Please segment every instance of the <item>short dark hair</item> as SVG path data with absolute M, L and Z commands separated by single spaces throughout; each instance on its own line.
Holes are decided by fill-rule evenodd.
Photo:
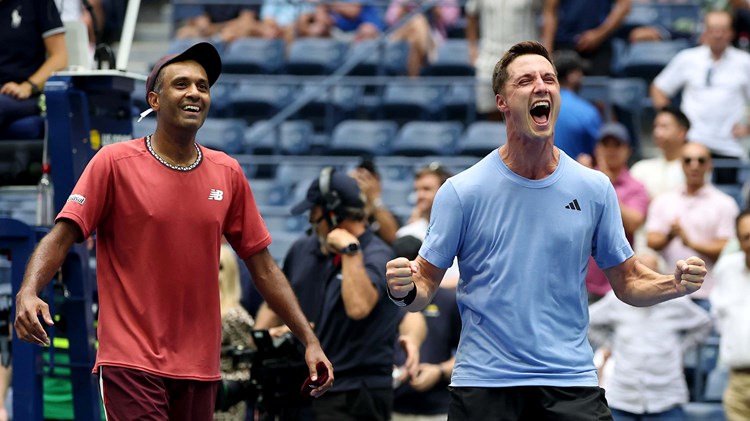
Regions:
M 738 230 L 740 221 L 744 218 L 750 216 L 750 207 L 745 207 L 745 209 L 740 212 L 736 218 L 735 223 L 735 227 L 736 235 L 739 236 L 739 234 Z
M 508 66 L 517 58 L 524 55 L 539 55 L 548 60 L 554 69 L 555 65 L 548 51 L 542 44 L 536 41 L 523 41 L 514 45 L 509 49 L 495 66 L 492 81 L 493 92 L 498 95 L 502 90 L 509 77 L 507 70 Z
M 674 117 L 677 122 L 679 126 L 683 127 L 686 131 L 690 129 L 691 124 L 688 118 L 682 111 L 677 108 L 673 106 L 667 106 L 663 107 L 658 110 L 657 115 L 660 113 L 669 113 Z

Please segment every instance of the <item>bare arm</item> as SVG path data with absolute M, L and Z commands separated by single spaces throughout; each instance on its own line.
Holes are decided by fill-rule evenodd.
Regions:
M 37 296 L 49 283 L 62 264 L 74 242 L 81 237 L 81 232 L 76 223 L 63 219 L 54 225 L 48 234 L 42 239 L 30 258 L 26 270 L 23 282 L 16 296 L 16 310 L 15 329 L 19 339 L 40 345 L 48 344 L 49 340 L 47 335 L 38 319 L 40 314 L 48 326 L 53 324 L 48 305 Z
M 558 25 L 558 20 L 557 16 L 558 14 L 559 0 L 545 0 L 542 15 L 543 22 L 542 25 L 541 41 L 550 53 L 554 50 L 554 40 Z
M 68 55 L 66 47 L 64 34 L 60 33 L 45 38 L 44 41 L 47 57 L 45 61 L 37 71 L 28 78 L 41 88 L 46 82 L 53 72 L 61 70 L 67 66 L 67 59 Z
M 283 322 L 268 306 L 267 302 L 263 302 L 260 306 L 257 313 L 255 317 L 255 329 L 263 330 L 267 330 L 274 327 L 281 326 Z
M 666 234 L 659 232 L 647 232 L 647 243 L 648 247 L 656 251 L 662 250 L 674 237 L 671 233 Z
M 654 108 L 654 109 L 658 110 L 667 106 L 671 104 L 671 101 L 668 95 L 658 88 L 652 83 L 650 87 L 650 95 Z
M 600 41 L 602 41 L 611 35 L 614 31 L 618 29 L 630 11 L 631 7 L 631 0 L 617 0 L 615 4 L 610 11 L 610 12 L 603 22 L 596 28 L 594 30 L 598 34 Z
M 365 268 L 364 258 L 361 252 L 350 255 L 342 254 L 342 275 L 341 294 L 344 307 L 348 317 L 355 320 L 360 320 L 366 317 L 370 314 L 377 303 L 379 298 L 378 292 L 371 280 Z
M 386 274 L 389 291 L 394 298 L 404 298 L 412 289 L 417 288 L 416 296 L 413 302 L 404 308 L 410 311 L 420 311 L 426 307 L 432 300 L 447 269 L 437 268 L 419 255 L 414 261 L 410 261 L 402 257 L 389 261 L 386 267 Z
M 478 21 L 478 15 L 466 15 L 466 23 L 465 34 L 467 41 L 469 49 L 469 58 L 471 63 L 475 63 L 478 53 L 478 42 L 479 38 Z
M 625 206 L 621 203 L 620 208 L 624 229 L 628 236 L 633 236 L 636 230 L 644 224 L 645 220 L 645 215 L 640 211 L 636 209 Z
M 633 256 L 624 262 L 611 268 L 603 269 L 615 293 L 620 300 L 633 306 L 642 307 L 653 305 L 670 299 L 686 295 L 696 291 L 701 287 L 706 273 L 705 263 L 700 259 L 693 256 L 684 261 L 680 260 L 676 264 L 674 275 L 663 275 L 653 271 L 641 263 Z
M 333 382 L 333 368 L 323 351 L 318 340 L 308 322 L 288 281 L 273 259 L 266 248 L 244 260 L 250 272 L 256 287 L 270 307 L 289 327 L 294 334 L 306 346 L 305 357 L 312 380 L 317 379 L 316 364 L 320 361 L 324 362 L 328 370 L 329 377 L 326 383 L 313 390 L 312 395 L 316 397 L 321 395 L 330 388 Z
M 421 312 L 409 312 L 403 318 L 399 326 L 399 344 L 404 350 L 406 357 L 405 365 L 406 370 L 413 379 L 418 373 L 420 358 L 420 348 L 427 334 L 427 328 L 425 318 Z

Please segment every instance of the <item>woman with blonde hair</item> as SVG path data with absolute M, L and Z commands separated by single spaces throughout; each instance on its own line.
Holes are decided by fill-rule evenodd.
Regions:
M 254 327 L 254 321 L 252 317 L 240 303 L 242 292 L 237 258 L 230 246 L 225 244 L 221 246 L 219 279 L 220 303 L 222 327 L 221 356 L 221 372 L 223 381 L 246 382 L 250 381 L 250 365 L 248 361 L 234 358 L 235 352 L 254 348 L 251 333 Z M 246 401 L 241 401 L 224 411 L 216 411 L 214 420 L 229 421 L 242 421 L 246 420 L 247 405 Z

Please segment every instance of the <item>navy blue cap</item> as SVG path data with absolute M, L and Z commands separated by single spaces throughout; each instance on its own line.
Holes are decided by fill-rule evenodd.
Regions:
M 633 145 L 630 136 L 626 127 L 620 123 L 616 122 L 608 122 L 603 125 L 599 131 L 598 140 L 601 141 L 605 138 L 610 137 L 615 139 L 622 143 L 629 145 Z
M 355 208 L 362 209 L 365 205 L 364 199 L 358 184 L 355 179 L 343 172 L 334 171 L 331 175 L 330 184 L 330 190 L 336 193 L 341 201 L 340 206 L 347 208 Z M 294 215 L 300 214 L 308 210 L 317 205 L 325 205 L 326 201 L 321 192 L 319 179 L 316 179 L 310 183 L 305 199 L 293 206 L 290 212 Z

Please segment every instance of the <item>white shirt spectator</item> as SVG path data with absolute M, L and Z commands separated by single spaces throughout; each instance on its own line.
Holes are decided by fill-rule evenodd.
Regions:
M 746 265 L 745 252 L 735 252 L 721 257 L 714 268 L 715 285 L 710 296 L 711 310 L 717 322 L 718 329 L 721 334 L 720 345 L 720 361 L 732 368 L 750 368 L 750 272 Z
M 650 198 L 654 198 L 662 193 L 678 190 L 685 185 L 685 178 L 680 158 L 668 162 L 664 157 L 655 157 L 657 158 L 644 159 L 637 161 L 630 170 L 631 175 L 645 186 L 648 191 Z
M 736 123 L 744 121 L 747 106 L 750 102 L 750 54 L 730 46 L 718 61 L 712 60 L 709 46 L 700 46 L 680 51 L 654 80 L 654 85 L 668 96 L 673 96 L 682 90 L 681 110 L 686 114 L 692 124 L 688 134 L 688 139 L 705 145 L 713 152 L 721 155 L 742 158 L 744 152 L 739 142 L 732 136 L 732 128 Z

